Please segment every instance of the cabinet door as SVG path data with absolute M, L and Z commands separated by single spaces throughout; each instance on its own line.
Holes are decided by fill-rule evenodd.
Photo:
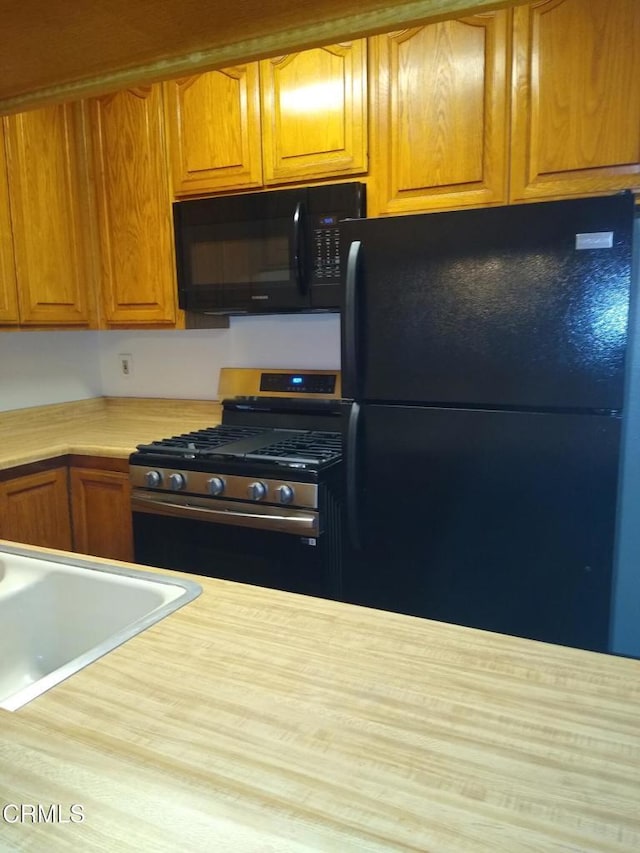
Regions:
M 587 194 L 640 186 L 640 4 L 635 0 L 546 0 L 515 8 L 514 13 L 514 65 L 513 84 L 511 198 L 515 201 L 542 197 Z
M 133 541 L 129 479 L 128 474 L 113 471 L 75 467 L 70 469 L 71 499 L 75 550 L 82 553 L 108 558 L 129 561 L 133 561 Z
M 258 63 L 254 62 L 165 83 L 167 105 L 167 129 L 169 138 L 174 192 L 177 196 L 190 194 L 233 190 L 260 186 L 262 182 L 259 78 Z
M 176 319 L 175 300 L 175 268 L 171 216 L 171 203 L 164 134 L 162 86 L 156 85 L 121 92 L 91 101 L 91 121 L 96 167 L 96 192 L 99 216 L 104 318 L 108 325 L 174 324 Z
M 357 174 L 367 171 L 367 85 L 365 40 L 358 40 L 260 61 L 262 112 L 263 168 L 266 184 Z
M 15 266 L 7 178 L 3 126 L 0 121 L 0 324 L 13 324 L 18 322 L 18 309 L 16 285 Z
M 0 484 L 0 538 L 40 546 L 68 550 L 72 550 L 72 541 L 67 482 L 67 470 L 65 466 L 51 470 L 22 476 Z
M 8 166 L 8 180 L 13 229 L 20 318 L 21 324 L 44 325 L 85 325 L 89 323 L 88 269 L 83 220 L 85 187 L 83 182 L 77 142 L 80 137 L 80 105 L 65 104 L 52 106 L 4 118 Z
M 507 139 L 506 96 L 509 12 L 496 12 L 443 22 L 374 37 L 371 41 L 371 60 L 374 113 L 372 132 L 372 180 L 369 187 L 368 208 L 370 215 L 406 213 L 442 208 L 503 203 L 506 199 L 506 157 Z

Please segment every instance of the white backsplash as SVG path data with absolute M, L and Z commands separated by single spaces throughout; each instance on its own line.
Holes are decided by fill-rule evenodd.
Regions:
M 163 330 L 132 330 L 93 332 L 0 332 L 0 411 L 101 396 L 173 397 L 188 399 L 216 399 L 220 367 L 250 367 L 338 369 L 340 365 L 340 322 L 337 314 L 232 317 L 229 329 L 175 331 Z M 119 354 L 129 355 L 132 368 L 130 376 L 122 376 Z
M 96 332 L 53 331 L 49 332 L 0 332 L 0 411 L 91 398 L 102 394 L 102 382 Z

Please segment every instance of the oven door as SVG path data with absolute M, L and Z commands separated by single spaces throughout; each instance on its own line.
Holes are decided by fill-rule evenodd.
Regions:
M 332 537 L 320 532 L 317 512 L 187 496 L 150 493 L 134 488 L 132 499 L 135 559 L 138 563 L 327 598 L 337 598 L 339 592 L 333 556 Z

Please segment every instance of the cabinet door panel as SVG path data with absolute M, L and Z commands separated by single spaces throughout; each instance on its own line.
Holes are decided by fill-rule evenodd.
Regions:
M 78 137 L 78 107 L 70 104 L 48 107 L 4 118 L 7 148 L 9 192 L 13 227 L 20 316 L 22 324 L 87 324 L 89 320 L 89 301 L 86 293 L 88 278 L 82 219 L 83 208 L 79 158 L 76 141 Z
M 265 184 L 314 178 L 332 177 L 361 173 L 367 170 L 367 98 L 366 43 L 363 39 L 266 60 L 260 63 L 262 106 L 263 164 Z
M 541 197 L 592 193 L 640 186 L 640 4 L 635 0 L 546 0 L 514 9 L 513 134 L 511 181 L 511 198 L 515 201 Z
M 506 197 L 506 82 L 509 15 L 505 11 L 438 23 L 371 38 L 372 82 L 376 107 L 372 135 L 374 177 L 370 185 L 369 210 L 373 215 L 423 211 L 432 209 L 503 202 Z
M 170 145 L 174 193 L 180 195 L 227 190 L 260 186 L 262 181 L 260 130 L 260 100 L 258 62 L 211 72 L 164 84 L 167 100 L 167 123 Z
M 128 474 L 95 469 L 71 468 L 70 479 L 75 551 L 83 553 L 107 558 L 129 561 L 133 561 L 133 540 L 129 481 Z
M 72 550 L 72 541 L 67 482 L 67 468 L 58 468 L 48 471 L 22 476 L 0 484 L 0 538 L 6 539 L 33 545 L 68 550 Z
M 175 272 L 168 170 L 166 160 L 161 85 L 122 92 L 92 101 L 91 112 L 96 164 L 96 191 L 99 209 L 104 313 L 107 324 L 175 324 Z
M 8 190 L 3 125 L 0 121 L 0 324 L 18 323 L 18 307 L 11 221 Z

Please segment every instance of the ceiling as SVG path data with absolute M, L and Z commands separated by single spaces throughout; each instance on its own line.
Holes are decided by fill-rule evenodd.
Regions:
M 337 42 L 346 38 L 393 30 L 420 21 L 460 16 L 472 10 L 483 11 L 514 5 L 524 0 L 313 0 L 128 0 L 19 0 L 0 0 L 0 20 L 2 24 L 2 46 L 0 50 L 0 113 L 14 112 L 49 102 L 68 100 L 124 87 L 128 85 L 186 75 L 195 71 L 286 52 L 292 49 Z

